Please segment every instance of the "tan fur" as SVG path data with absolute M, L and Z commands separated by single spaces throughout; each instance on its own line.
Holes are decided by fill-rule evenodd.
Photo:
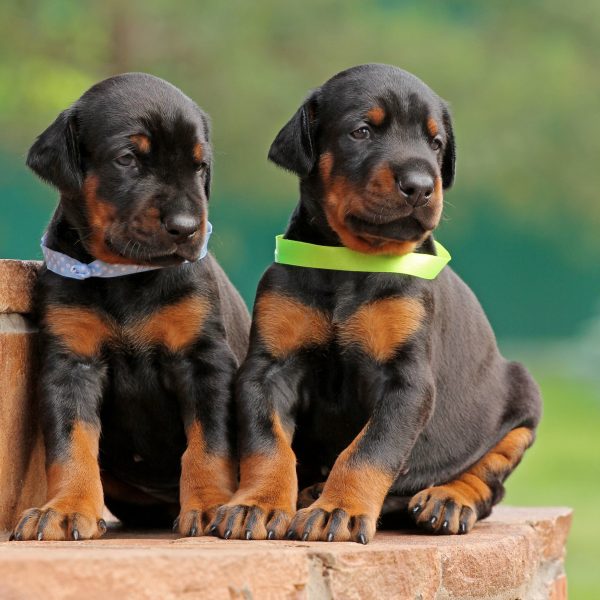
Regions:
M 236 481 L 236 475 L 234 465 L 229 457 L 212 453 L 207 451 L 201 424 L 195 420 L 187 429 L 187 447 L 182 457 L 182 469 L 180 487 L 180 500 L 182 507 L 188 507 L 192 504 L 197 504 L 205 508 L 214 507 L 227 502 L 235 491 Z
M 195 161 L 199 163 L 202 161 L 203 155 L 204 154 L 203 147 L 200 143 L 196 143 L 193 148 L 193 157 Z
M 437 123 L 433 117 L 429 117 L 427 121 L 427 130 L 431 137 L 435 137 L 438 133 L 439 129 Z
M 294 351 L 300 348 L 323 344 L 332 336 L 331 321 L 323 312 L 308 306 L 290 297 L 274 292 L 267 292 L 258 298 L 255 310 L 255 317 L 260 337 L 272 355 L 277 358 L 284 358 Z
M 97 355 L 102 346 L 113 337 L 113 329 L 109 322 L 95 310 L 88 308 L 64 306 L 51 306 L 47 308 L 44 318 L 44 324 L 51 333 L 60 339 L 65 346 L 76 354 L 87 357 Z
M 320 157 L 319 166 L 325 192 L 325 215 L 330 226 L 337 234 L 344 245 L 353 250 L 369 254 L 379 254 L 402 255 L 413 251 L 419 242 L 390 240 L 369 235 L 358 235 L 349 230 L 345 223 L 345 218 L 350 214 L 360 215 L 364 208 L 364 194 L 341 176 L 332 176 L 333 156 L 329 153 L 325 153 Z M 369 243 L 369 239 L 376 241 L 376 243 Z
M 127 332 L 137 346 L 163 345 L 173 352 L 180 350 L 192 344 L 200 335 L 203 323 L 210 309 L 210 305 L 207 299 L 197 296 L 191 296 L 159 309 L 150 316 L 128 328 Z
M 173 304 L 160 308 L 147 317 L 135 322 L 120 324 L 110 317 L 88 308 L 63 306 L 49 306 L 44 317 L 44 324 L 52 334 L 58 337 L 67 349 L 81 356 L 89 357 L 98 355 L 104 345 L 130 344 L 140 348 L 162 345 L 173 352 L 179 351 L 191 345 L 200 336 L 203 324 L 210 311 L 210 304 L 207 299 L 199 296 L 189 296 Z
M 357 345 L 365 352 L 380 362 L 385 362 L 393 357 L 397 349 L 419 329 L 425 312 L 423 306 L 418 300 L 411 298 L 387 298 L 368 303 L 360 307 L 339 329 L 339 337 L 341 342 L 346 345 Z
M 378 126 L 382 124 L 384 120 L 386 115 L 385 111 L 382 107 L 376 106 L 372 108 L 367 112 L 367 118 L 373 125 Z
M 146 135 L 140 134 L 135 135 L 131 135 L 129 139 L 135 144 L 139 151 L 145 154 L 149 153 L 151 149 L 151 144 L 149 139 Z

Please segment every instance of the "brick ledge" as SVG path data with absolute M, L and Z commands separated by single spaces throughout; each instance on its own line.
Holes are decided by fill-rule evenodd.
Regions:
M 113 528 L 102 540 L 81 542 L 54 542 L 0 543 L 0 597 L 11 599 L 56 599 L 84 597 L 88 600 L 121 597 L 132 599 L 209 598 L 222 599 L 354 599 L 358 600 L 396 598 L 446 599 L 477 598 L 492 600 L 514 599 L 533 600 L 566 598 L 566 582 L 563 569 L 564 548 L 571 521 L 571 510 L 567 508 L 522 508 L 498 507 L 490 518 L 477 525 L 473 532 L 465 536 L 437 537 L 410 533 L 382 532 L 366 547 L 351 543 L 313 543 L 278 541 L 251 542 L 218 540 L 214 538 L 178 539 L 167 533 L 129 534 Z

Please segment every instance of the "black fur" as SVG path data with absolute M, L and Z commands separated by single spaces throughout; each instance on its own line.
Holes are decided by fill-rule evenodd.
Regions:
M 350 464 L 373 467 L 394 476 L 387 500 L 397 496 L 406 500 L 395 505 L 406 508 L 408 498 L 427 487 L 453 480 L 482 457 L 509 432 L 517 427 L 536 428 L 541 412 L 538 388 L 522 365 L 507 361 L 499 354 L 492 330 L 476 298 L 449 266 L 433 281 L 395 274 L 331 271 L 274 264 L 268 268 L 258 287 L 249 353 L 239 372 L 237 391 L 237 408 L 241 457 L 257 457 L 269 452 L 281 452 L 272 415 L 276 414 L 292 436 L 300 489 L 323 481 L 340 455 L 369 421 L 367 432 L 359 439 Z M 335 180 L 344 182 L 340 189 L 359 198 L 345 214 L 345 231 L 351 241 L 375 252 L 381 243 L 412 242 L 417 252 L 435 254 L 432 235 L 441 215 L 441 195 L 436 191 L 426 205 L 411 208 L 398 188 L 416 171 L 440 180 L 444 189 L 453 183 L 455 168 L 455 142 L 447 104 L 416 77 L 397 68 L 383 65 L 364 65 L 341 72 L 318 89 L 278 134 L 268 155 L 273 162 L 300 175 L 300 199 L 284 236 L 289 239 L 336 247 L 343 243 L 326 213 L 328 186 Z M 418 330 L 387 361 L 375 360 L 358 344 L 342 344 L 336 331 L 365 304 L 387 298 L 413 299 L 423 307 L 425 315 Z M 262 297 L 274 291 L 326 316 L 333 322 L 333 336 L 325 343 L 309 344 L 283 357 L 274 356 L 259 329 L 256 309 Z M 250 480 L 221 512 L 214 527 L 222 535 L 238 504 L 244 505 L 258 497 Z M 388 168 L 393 187 L 377 194 L 368 187 L 377 168 Z M 374 125 L 367 116 L 373 106 L 383 108 L 384 121 Z M 240 526 L 237 535 L 261 535 L 260 529 Z M 256 501 L 266 516 L 274 509 L 267 500 Z M 370 138 L 354 137 L 353 132 L 366 125 Z M 435 120 L 438 142 L 428 130 L 428 118 Z M 307 522 L 305 536 L 318 516 L 317 510 Z M 365 532 L 351 534 L 356 541 L 367 541 Z M 492 503 L 499 500 L 500 492 L 494 487 Z M 487 506 L 480 509 L 479 518 L 484 517 Z M 271 532 L 267 516 L 264 525 Z
M 111 480 L 111 488 L 105 487 L 105 503 L 116 515 L 132 525 L 161 525 L 177 516 L 182 455 L 186 447 L 185 428 L 197 420 L 202 426 L 206 451 L 234 460 L 231 415 L 232 382 L 238 364 L 245 354 L 250 319 L 242 300 L 211 254 L 196 262 L 203 240 L 210 186 L 211 154 L 208 117 L 197 105 L 171 84 L 147 74 L 133 73 L 110 78 L 95 85 L 41 134 L 29 151 L 27 163 L 39 176 L 59 189 L 61 199 L 48 229 L 47 246 L 86 263 L 98 258 L 114 262 L 164 266 L 168 268 L 109 279 L 71 280 L 43 268 L 37 286 L 36 307 L 41 329 L 40 403 L 48 466 L 63 463 L 69 456 L 74 423 L 84 422 L 101 429 L 99 461 L 103 477 Z M 209 308 L 194 342 L 176 351 L 159 343 L 142 343 L 134 337 L 116 336 L 90 355 L 80 355 L 52 330 L 49 313 L 53 308 L 86 309 L 120 327 L 132 329 L 161 310 L 185 299 L 197 299 Z M 192 234 L 176 235 L 166 230 L 168 220 L 183 216 L 198 229 Z M 95 221 L 104 210 L 112 215 L 103 230 Z M 170 326 L 182 330 L 195 324 L 175 323 Z M 142 135 L 149 150 L 133 140 Z M 201 144 L 201 156 L 194 148 Z

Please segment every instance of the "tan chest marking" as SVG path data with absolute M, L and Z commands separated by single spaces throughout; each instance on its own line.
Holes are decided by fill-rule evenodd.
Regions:
M 209 302 L 204 298 L 192 296 L 158 310 L 145 319 L 129 327 L 127 332 L 138 345 L 143 346 L 162 345 L 173 351 L 179 351 L 192 344 L 200 335 L 203 323 L 210 310 Z
M 112 325 L 103 318 L 98 312 L 88 308 L 63 306 L 49 306 L 44 317 L 44 324 L 51 334 L 59 338 L 66 347 L 76 354 L 83 356 L 94 356 L 99 352 L 103 344 L 107 342 L 113 335 Z
M 89 308 L 60 306 L 50 306 L 45 313 L 44 323 L 50 333 L 59 338 L 68 349 L 81 356 L 89 357 L 97 355 L 104 345 L 127 343 L 139 348 L 161 345 L 174 352 L 181 350 L 189 346 L 199 337 L 204 322 L 210 310 L 210 304 L 204 297 L 191 296 L 159 309 L 147 317 L 129 324 L 121 325 L 109 317 Z
M 398 348 L 406 342 L 420 327 L 424 314 L 424 309 L 420 302 L 412 298 L 387 298 L 368 303 L 362 306 L 346 321 L 339 328 L 339 340 L 344 345 L 357 345 L 366 353 L 382 363 L 391 359 Z
M 306 305 L 288 296 L 274 292 L 267 292 L 258 298 L 255 310 L 255 318 L 260 336 L 270 353 L 277 358 L 284 358 L 296 350 L 307 347 L 324 344 L 331 338 L 333 330 L 331 320 L 324 312 Z
M 344 321 L 335 324 L 329 315 L 324 312 L 306 305 L 288 296 L 274 292 L 268 292 L 258 299 L 255 312 L 255 318 L 260 336 L 270 353 L 277 358 L 284 358 L 299 349 L 326 344 L 335 337 L 343 346 L 357 346 L 381 363 L 392 358 L 397 349 L 407 341 L 420 327 L 424 314 L 424 308 L 418 300 L 411 298 L 388 298 L 368 303 L 360 307 L 354 314 Z

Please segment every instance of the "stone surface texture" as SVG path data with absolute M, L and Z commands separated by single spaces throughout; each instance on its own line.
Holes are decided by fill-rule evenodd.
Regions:
M 466 536 L 437 537 L 408 532 L 380 532 L 368 547 L 352 543 L 317 543 L 282 541 L 223 541 L 209 537 L 177 539 L 173 534 L 161 532 L 126 532 L 114 524 L 102 540 L 67 542 L 8 542 L 8 533 L 22 509 L 42 504 L 45 497 L 44 450 L 38 422 L 34 390 L 37 372 L 36 345 L 37 334 L 28 317 L 31 307 L 31 292 L 39 262 L 0 261 L 0 600 L 140 599 L 315 600 L 419 599 L 564 600 L 568 596 L 563 564 L 564 551 L 571 520 L 569 508 L 499 508 Z
M 20 511 L 44 501 L 45 494 L 44 451 L 36 413 L 35 389 L 37 361 L 35 349 L 37 334 L 28 317 L 31 306 L 31 292 L 40 263 L 32 261 L 0 260 L 0 531 L 12 527 Z
M 407 532 L 379 532 L 371 544 L 276 541 L 224 541 L 209 537 L 183 538 L 164 532 L 139 533 L 123 531 L 113 525 L 101 540 L 72 542 L 0 542 L 0 598 L 10 600 L 106 599 L 111 598 L 143 599 L 288 600 L 383 600 L 387 599 L 452 600 L 482 599 L 491 600 L 565 600 L 567 596 L 563 565 L 564 549 L 571 521 L 571 510 L 564 508 L 514 508 L 499 506 L 491 517 L 477 525 L 471 533 L 463 536 L 438 537 Z

